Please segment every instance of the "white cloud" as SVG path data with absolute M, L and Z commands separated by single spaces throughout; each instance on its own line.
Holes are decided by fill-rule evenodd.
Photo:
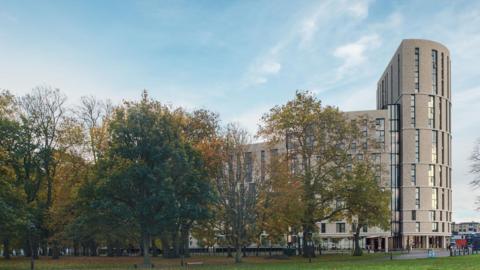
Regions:
M 370 1 L 358 1 L 350 4 L 347 8 L 348 13 L 352 16 L 358 18 L 363 19 L 367 17 L 368 16 L 368 12 Z
M 310 44 L 319 28 L 323 25 L 325 25 L 331 20 L 335 20 L 347 16 L 346 20 L 351 19 L 362 20 L 368 17 L 368 12 L 371 1 L 367 0 L 360 0 L 356 1 L 325 1 L 314 9 L 312 13 L 305 15 L 306 19 L 302 20 L 300 24 L 298 34 L 300 38 L 300 45 L 304 47 Z
M 333 53 L 334 56 L 341 59 L 343 63 L 337 70 L 337 79 L 341 78 L 348 72 L 358 67 L 366 62 L 367 60 L 366 52 L 373 49 L 378 48 L 381 44 L 381 38 L 376 34 L 372 34 L 370 35 L 364 36 L 354 42 L 346 44 L 336 48 Z
M 297 24 L 294 24 L 292 29 L 285 34 L 280 40 L 263 55 L 257 58 L 247 71 L 247 85 L 256 85 L 266 83 L 271 76 L 277 74 L 282 68 L 281 60 L 284 52 L 291 48 L 298 45 L 301 49 L 306 48 L 311 45 L 319 29 L 324 25 L 329 25 L 345 18 L 349 19 L 362 20 L 368 16 L 368 11 L 371 1 L 367 0 L 348 1 L 344 0 L 339 1 L 333 0 L 324 1 L 320 4 L 302 13 Z
M 265 59 L 267 60 L 259 61 L 251 66 L 248 75 L 248 84 L 251 85 L 255 85 L 262 84 L 267 82 L 269 77 L 276 74 L 280 72 L 282 65 L 274 59 Z
M 262 117 L 264 113 L 268 112 L 271 107 L 273 107 L 273 105 L 263 105 L 252 109 L 239 114 L 234 117 L 233 117 L 228 121 L 239 124 L 239 126 L 246 129 L 251 135 L 255 135 L 257 133 L 261 118 Z

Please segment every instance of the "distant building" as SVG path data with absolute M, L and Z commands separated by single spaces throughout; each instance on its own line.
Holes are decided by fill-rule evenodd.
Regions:
M 471 234 L 475 234 L 480 233 L 480 224 L 479 222 L 475 222 L 471 221 L 473 222 L 466 222 L 456 223 L 452 223 L 452 232 L 454 235 Z

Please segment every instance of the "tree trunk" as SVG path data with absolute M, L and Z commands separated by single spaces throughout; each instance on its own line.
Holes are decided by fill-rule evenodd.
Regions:
M 302 255 L 302 246 L 299 244 L 301 244 L 300 241 L 300 237 L 298 237 L 298 233 L 296 239 L 297 239 L 297 243 L 298 255 Z
M 162 257 L 165 258 L 169 258 L 169 249 L 170 249 L 168 240 L 165 236 L 161 237 L 162 249 Z
M 58 243 L 58 241 L 53 241 L 52 254 L 52 259 L 59 259 L 60 257 L 60 249 Z
M 8 259 L 12 258 L 10 256 L 11 253 L 10 248 L 10 242 L 8 238 L 4 238 L 3 240 L 3 244 L 4 248 L 3 253 L 4 258 L 8 260 Z
M 362 226 L 358 225 L 355 231 L 354 238 L 354 249 L 353 256 L 361 256 L 363 252 L 360 246 L 360 231 Z
M 235 263 L 240 263 L 241 261 L 241 246 L 238 244 L 236 244 L 235 247 Z
M 122 252 L 122 247 L 120 241 L 115 241 L 115 256 L 120 257 L 123 255 Z
M 228 245 L 227 250 L 227 257 L 233 257 L 231 252 L 231 248 L 230 245 Z
M 114 255 L 113 244 L 110 242 L 108 242 L 107 245 L 107 257 L 113 257 Z
M 143 232 L 142 236 L 143 250 L 144 250 L 143 261 L 144 266 L 148 267 L 151 266 L 151 262 L 149 252 L 149 248 L 150 238 L 148 233 L 147 232 Z
M 75 241 L 73 245 L 73 255 L 75 256 L 79 256 L 79 246 L 78 242 Z
M 95 257 L 98 256 L 97 249 L 98 246 L 95 240 L 92 240 L 90 244 L 90 256 L 91 256 Z
M 189 230 L 187 226 L 182 226 L 181 236 L 181 241 L 182 245 L 181 250 L 182 248 L 182 254 L 186 257 L 190 257 L 189 244 Z
M 158 257 L 158 249 L 155 243 L 155 238 L 152 238 L 151 242 L 152 252 L 152 257 Z

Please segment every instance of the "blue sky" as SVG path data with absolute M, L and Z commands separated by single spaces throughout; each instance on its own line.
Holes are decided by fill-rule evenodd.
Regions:
M 341 1 L 252 1 L 19 1 L 0 0 L 0 88 L 9 89 L 17 95 L 24 94 L 36 85 L 45 84 L 59 88 L 68 95 L 70 103 L 76 104 L 81 96 L 88 95 L 119 101 L 139 97 L 142 89 L 148 89 L 151 95 L 162 102 L 194 108 L 208 108 L 219 113 L 225 122 L 235 121 L 254 133 L 260 115 L 276 104 L 281 104 L 292 98 L 296 89 L 313 90 L 324 103 L 338 106 L 343 110 L 375 109 L 375 95 L 376 83 L 395 50 L 403 38 L 423 38 L 439 41 L 450 49 L 452 57 L 454 196 L 454 219 L 458 221 L 479 220 L 480 214 L 475 208 L 474 201 L 480 190 L 473 190 L 468 184 L 472 178 L 468 173 L 468 157 L 476 138 L 480 136 L 480 1 Z

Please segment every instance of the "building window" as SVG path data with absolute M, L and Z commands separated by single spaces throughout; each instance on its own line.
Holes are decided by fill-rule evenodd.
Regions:
M 438 93 L 437 82 L 437 52 L 436 50 L 432 50 L 432 94 L 436 94 Z
M 445 196 L 443 188 L 442 191 L 442 209 L 445 209 Z
M 419 59 L 420 61 L 419 54 L 419 48 L 415 48 L 415 65 L 414 69 L 415 77 L 415 92 L 418 93 L 419 91 L 419 69 Z
M 439 174 L 439 178 L 438 176 L 439 180 L 439 186 L 442 186 L 443 182 L 443 171 L 442 166 L 437 167 L 439 168 L 438 172 Z
M 438 132 L 435 130 L 433 130 L 432 133 L 432 161 L 433 163 L 437 163 L 437 156 L 438 142 L 437 144 L 438 138 Z
M 419 143 L 420 139 L 420 130 L 417 129 L 416 131 L 415 138 L 415 162 L 418 163 L 419 161 L 420 147 Z
M 416 230 L 414 231 L 419 232 L 420 232 L 420 222 L 416 222 L 415 224 Z
M 449 102 L 448 111 L 448 131 L 451 131 L 451 106 Z
M 432 232 L 438 232 L 438 222 L 433 222 L 432 225 Z
M 364 119 L 362 125 L 362 134 L 363 138 L 367 138 L 368 132 L 368 120 L 366 119 Z
M 445 174 L 446 178 L 445 185 L 448 189 L 449 185 L 449 177 L 448 168 L 446 168 L 446 176 Z
M 444 212 L 440 211 L 440 218 L 439 218 L 441 222 L 443 219 L 443 213 Z
M 420 209 L 420 188 L 416 188 L 415 191 L 415 203 L 416 209 Z
M 445 164 L 444 153 L 444 132 L 441 132 L 441 142 L 440 140 L 441 148 L 441 154 L 442 164 Z
M 321 223 L 321 233 L 326 233 L 326 223 Z
M 432 188 L 432 208 L 434 209 L 438 209 L 438 189 L 434 188 Z
M 363 232 L 366 233 L 368 232 L 368 228 L 365 224 L 363 227 Z
M 442 222 L 442 232 L 445 232 L 445 223 Z
M 451 188 L 451 184 L 452 174 L 452 170 L 453 169 L 449 168 L 449 188 Z
M 412 210 L 411 215 L 411 220 L 414 220 L 412 221 L 416 220 L 416 210 Z
M 439 108 L 439 128 L 441 131 L 442 127 L 442 121 L 443 123 L 442 114 L 442 98 L 438 98 L 439 100 L 439 104 L 438 102 Z
M 444 95 L 444 54 L 442 51 L 441 56 L 441 93 L 443 97 Z
M 411 164 L 411 183 L 414 187 L 416 184 L 416 166 L 415 164 Z
M 432 222 L 436 220 L 436 212 L 434 211 L 430 211 L 429 214 L 429 218 L 431 219 L 428 219 Z
M 428 107 L 428 127 L 431 128 L 435 128 L 435 100 L 434 96 L 429 96 Z
M 295 156 L 293 156 L 291 160 L 291 171 L 292 175 L 297 175 L 299 172 L 299 165 L 298 158 Z
M 447 77 L 446 75 L 448 82 L 446 94 L 447 98 L 450 98 L 451 83 L 450 66 L 450 59 L 448 55 L 447 58 Z
M 429 185 L 430 186 L 435 186 L 435 166 L 431 164 L 432 165 L 429 165 L 428 175 Z
M 263 182 L 265 179 L 265 169 L 266 163 L 265 150 L 261 150 L 261 158 L 260 156 L 261 162 L 260 166 L 261 172 L 261 181 Z
M 339 233 L 345 233 L 345 223 L 336 223 L 336 232 Z
M 364 158 L 363 154 L 357 154 L 357 160 L 363 160 Z
M 415 99 L 415 95 L 411 95 L 410 98 L 410 121 L 411 127 L 415 127 Z
M 382 149 L 384 147 L 385 139 L 385 122 L 384 118 L 377 118 L 376 121 L 376 136 L 377 140 L 381 145 Z
M 271 161 L 276 160 L 278 157 L 278 149 L 271 149 L 271 151 L 270 155 Z
M 251 152 L 247 152 L 245 153 L 245 157 L 246 181 L 248 182 L 252 182 L 253 180 L 253 167 L 252 154 Z
M 448 108 L 449 104 L 447 100 L 446 99 L 445 106 L 445 128 L 448 132 L 449 131 L 448 129 L 449 125 L 448 120 L 449 122 L 449 112 Z

